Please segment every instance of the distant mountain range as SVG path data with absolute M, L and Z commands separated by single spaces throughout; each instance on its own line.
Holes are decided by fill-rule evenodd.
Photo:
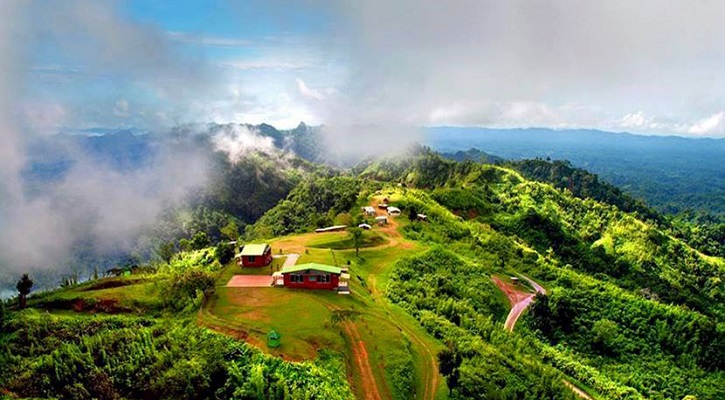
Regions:
M 725 215 L 725 139 L 699 138 L 688 138 L 669 136 L 647 136 L 591 130 L 556 130 L 539 128 L 523 129 L 502 129 L 443 127 L 428 128 L 422 143 L 442 152 L 454 152 L 473 148 L 508 159 L 544 158 L 568 160 L 575 166 L 597 174 L 603 179 L 640 198 L 661 211 L 675 213 L 690 208 L 719 215 Z
M 689 209 L 721 216 L 725 215 L 725 169 L 722 162 L 725 158 L 725 139 L 701 138 L 687 138 L 671 136 L 647 136 L 591 130 L 556 130 L 540 128 L 518 129 L 502 129 L 447 127 L 425 128 L 421 143 L 458 160 L 467 159 L 488 162 L 537 158 L 570 161 L 573 166 L 598 174 L 602 179 L 645 201 L 654 208 L 666 213 L 677 213 Z M 132 168 L 154 154 L 159 140 L 163 140 L 163 134 L 148 134 L 139 128 L 117 129 L 94 128 L 82 130 L 65 130 L 61 141 L 79 142 L 88 153 L 110 161 L 119 168 Z M 339 164 L 339 159 L 331 150 L 326 148 L 321 128 L 300 123 L 295 129 L 280 130 L 268 124 L 241 125 L 273 139 L 275 147 L 292 152 L 309 161 Z M 57 148 L 52 151 L 41 148 L 49 143 L 44 141 L 30 154 L 43 154 L 39 159 L 32 159 L 26 172 L 37 177 L 51 177 L 62 172 L 68 162 Z M 228 125 L 206 124 L 202 125 L 176 127 L 170 132 L 172 136 L 192 132 L 210 134 Z M 356 161 L 348 161 L 345 167 Z

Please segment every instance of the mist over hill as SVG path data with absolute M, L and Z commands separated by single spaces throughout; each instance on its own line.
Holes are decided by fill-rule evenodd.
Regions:
M 220 237 L 214 223 L 232 218 L 241 228 L 254 222 L 290 192 L 303 177 L 316 170 L 325 171 L 324 163 L 340 170 L 374 158 L 376 146 L 380 146 L 379 156 L 410 148 L 401 141 L 399 146 L 378 142 L 356 152 L 340 153 L 334 130 L 299 123 L 296 128 L 282 131 L 269 124 L 190 124 L 178 126 L 167 132 L 151 133 L 132 128 L 126 129 L 93 128 L 80 131 L 67 130 L 57 135 L 34 137 L 27 145 L 27 156 L 21 172 L 26 203 L 44 211 L 5 224 L 2 229 L 8 249 L 0 259 L 5 264 L 4 281 L 11 284 L 15 272 L 27 269 L 53 272 L 39 279 L 46 287 L 56 285 L 59 275 L 73 273 L 86 276 L 94 267 L 104 270 L 115 265 L 154 257 L 154 248 L 164 241 L 193 236 L 196 231 L 205 231 L 213 237 Z M 545 158 L 570 160 L 573 165 L 598 174 L 606 181 L 664 213 L 692 208 L 722 216 L 725 202 L 725 180 L 719 160 L 725 155 L 725 140 L 640 136 L 593 131 L 556 131 L 544 129 L 509 130 L 448 128 L 429 128 L 425 137 L 416 139 L 456 160 L 501 163 L 506 159 Z M 601 199 L 614 198 L 613 203 L 644 216 L 653 215 L 642 205 L 632 206 L 634 199 L 622 199 L 616 188 L 600 188 L 594 176 L 594 189 L 583 187 L 585 197 L 593 196 L 591 190 L 604 190 Z M 555 176 L 543 176 L 536 165 L 511 165 L 534 179 L 558 179 L 553 184 L 564 189 L 572 184 L 561 181 L 568 167 L 556 169 Z M 183 209 L 205 222 L 192 226 L 180 219 Z M 575 178 L 577 185 L 592 178 Z M 404 136 L 409 144 L 415 138 Z
M 423 143 L 443 152 L 452 152 L 474 148 L 508 159 L 545 158 L 570 161 L 573 165 L 597 174 L 604 180 L 617 186 L 636 197 L 643 199 L 650 205 L 665 213 L 676 213 L 690 208 L 720 215 L 725 214 L 725 171 L 722 161 L 725 157 L 725 139 L 703 138 L 687 138 L 672 136 L 647 136 L 591 130 L 556 130 L 539 128 L 525 129 L 503 129 L 444 127 L 427 128 Z

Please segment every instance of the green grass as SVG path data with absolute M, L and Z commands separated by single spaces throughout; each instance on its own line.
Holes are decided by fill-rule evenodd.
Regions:
M 294 360 L 314 359 L 319 348 L 328 348 L 338 351 L 344 351 L 344 340 L 339 331 L 331 323 L 332 312 L 316 298 L 332 297 L 344 308 L 351 308 L 350 298 L 345 298 L 332 292 L 300 290 L 292 290 L 281 288 L 229 288 L 223 287 L 217 289 L 207 305 L 207 309 L 216 319 L 205 321 L 213 326 L 222 322 L 223 327 L 247 336 L 247 340 L 270 353 Z M 266 335 L 270 330 L 275 330 L 282 335 L 282 345 L 277 349 L 266 348 Z
M 345 249 L 354 249 L 355 247 L 353 242 L 347 233 L 330 234 L 319 234 L 319 236 L 307 242 L 307 246 L 314 248 L 326 248 L 338 250 Z M 360 248 L 376 247 L 387 244 L 389 241 L 378 233 L 374 231 L 363 231 L 363 239 Z
M 97 309 L 92 305 L 102 302 L 106 305 L 96 311 L 114 312 L 131 311 L 139 313 L 160 309 L 162 305 L 163 282 L 151 275 L 105 278 L 32 296 L 29 300 L 29 306 L 47 309 L 57 309 L 62 310 L 87 308 L 92 311 Z

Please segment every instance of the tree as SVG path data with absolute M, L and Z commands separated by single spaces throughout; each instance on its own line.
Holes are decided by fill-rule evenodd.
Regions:
M 418 214 L 417 210 L 414 206 L 410 206 L 408 210 L 409 214 L 408 215 L 409 220 L 412 221 L 416 221 L 418 218 Z
M 189 239 L 184 238 L 179 240 L 179 247 L 181 251 L 187 252 L 191 250 L 191 244 L 189 240 Z
M 216 259 L 223 265 L 225 265 L 231 261 L 234 257 L 234 245 L 227 243 L 223 242 L 219 242 L 215 248 L 214 253 Z
M 6 311 L 4 302 L 1 298 L 0 300 L 0 331 L 1 333 L 3 328 L 6 315 Z
M 205 232 L 197 232 L 190 241 L 190 246 L 192 250 L 199 250 L 209 246 L 210 244 L 210 240 Z
M 220 229 L 220 233 L 230 240 L 231 241 L 237 241 L 239 236 L 239 230 L 238 226 L 234 220 L 231 220 L 228 224 Z
M 444 349 L 438 354 L 439 366 L 439 370 L 442 375 L 446 377 L 447 382 L 450 392 L 457 387 L 460 376 L 459 368 L 462 362 L 462 357 L 455 345 L 449 342 L 448 348 Z
M 353 227 L 348 229 L 349 235 L 354 247 L 355 247 L 356 253 L 356 257 L 359 256 L 359 250 L 361 246 L 363 243 L 363 230 L 357 227 Z
M 183 274 L 173 277 L 171 284 L 175 297 L 185 297 L 192 301 L 197 295 L 197 291 L 203 292 L 205 299 L 214 291 L 215 285 L 215 279 L 214 275 L 208 272 L 197 270 L 186 270 Z
M 158 256 L 165 262 L 168 264 L 173 257 L 175 253 L 175 245 L 173 241 L 169 241 L 164 243 L 160 245 L 157 251 Z
M 616 348 L 615 344 L 618 336 L 618 324 L 608 319 L 600 319 L 594 323 L 592 329 L 593 339 L 592 339 L 594 347 L 600 349 L 604 352 L 612 352 Z
M 20 280 L 17 282 L 16 287 L 19 293 L 19 304 L 21 309 L 27 307 L 27 296 L 30 292 L 33 285 L 33 281 L 29 278 L 28 274 L 23 274 Z

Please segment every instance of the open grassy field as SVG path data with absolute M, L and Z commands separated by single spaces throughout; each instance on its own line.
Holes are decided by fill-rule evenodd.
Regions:
M 346 232 L 332 232 L 330 233 L 317 234 L 317 237 L 313 238 L 307 242 L 307 246 L 315 248 L 324 248 L 336 250 L 347 249 L 354 249 L 354 244 Z M 385 237 L 375 231 L 365 230 L 363 233 L 363 239 L 360 248 L 374 247 L 384 245 L 389 242 Z

